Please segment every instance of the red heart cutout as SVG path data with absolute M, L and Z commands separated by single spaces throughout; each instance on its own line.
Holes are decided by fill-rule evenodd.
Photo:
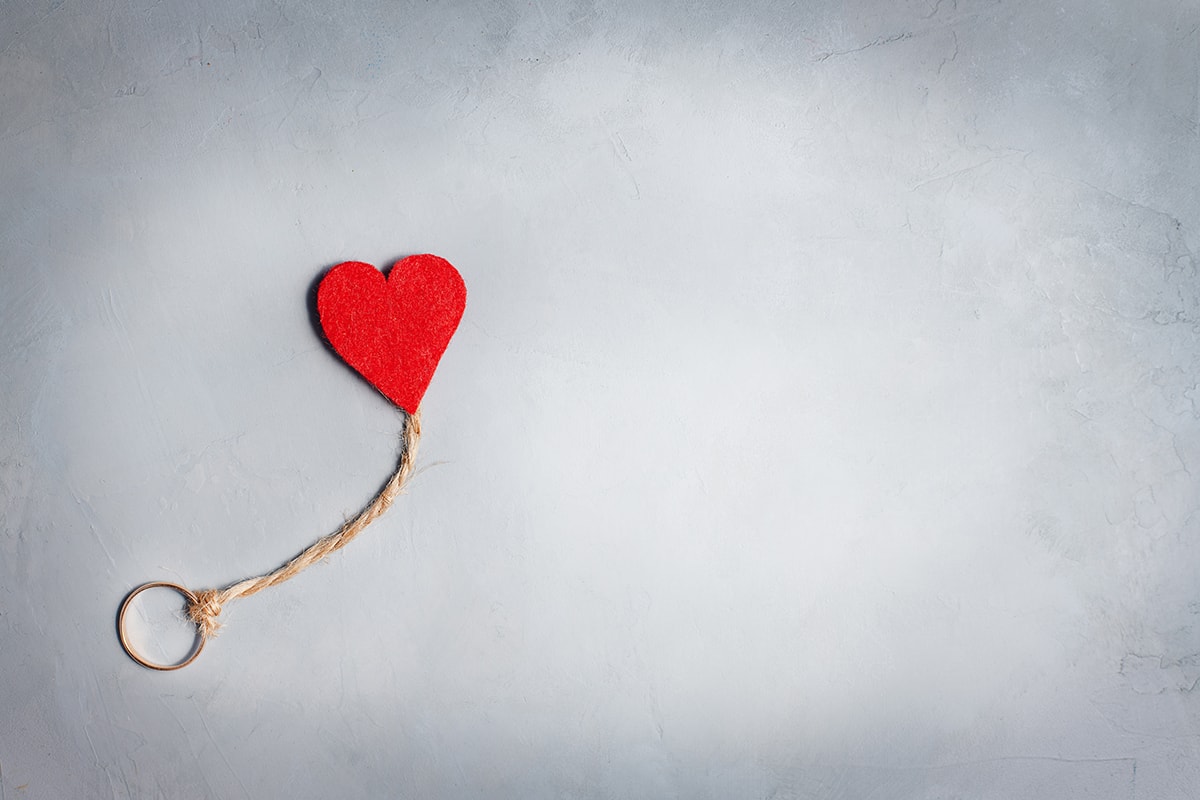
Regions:
M 344 262 L 332 268 L 320 282 L 317 295 L 318 315 L 327 339 L 338 354 L 380 392 L 409 413 L 415 413 L 465 309 L 466 287 L 458 271 L 447 261 L 433 254 L 408 256 L 395 264 L 386 278 L 374 266 L 360 262 Z

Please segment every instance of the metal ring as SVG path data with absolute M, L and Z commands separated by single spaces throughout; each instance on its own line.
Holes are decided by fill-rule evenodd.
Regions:
M 173 665 L 156 664 L 147 660 L 134 650 L 127 638 L 125 624 L 126 614 L 135 597 L 146 590 L 159 587 L 172 589 L 181 595 L 193 606 L 197 601 L 197 597 L 192 591 L 178 584 L 162 581 L 154 581 L 142 585 L 134 589 L 125 599 L 120 609 L 118 619 L 118 633 L 120 642 L 124 650 L 134 661 L 143 666 L 157 671 L 171 671 L 183 668 L 193 662 L 204 648 L 205 638 L 197 632 L 198 644 L 187 658 L 181 662 Z

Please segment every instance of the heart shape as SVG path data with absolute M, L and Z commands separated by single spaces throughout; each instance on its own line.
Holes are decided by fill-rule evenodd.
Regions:
M 462 277 L 449 262 L 433 254 L 407 256 L 394 265 L 387 277 L 370 264 L 350 261 L 336 265 L 321 279 L 317 294 L 318 313 L 323 331 L 336 352 L 380 392 L 409 413 L 415 413 L 465 309 L 466 289 Z

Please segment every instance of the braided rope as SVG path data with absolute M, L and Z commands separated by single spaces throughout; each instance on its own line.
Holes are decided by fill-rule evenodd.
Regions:
M 206 641 L 216 635 L 222 624 L 217 619 L 224 605 L 233 600 L 252 595 L 290 579 L 305 569 L 347 545 L 370 524 L 385 512 L 404 489 L 413 472 L 420 435 L 419 411 L 407 416 L 403 434 L 403 446 L 396 471 L 376 498 L 354 518 L 333 533 L 321 538 L 290 561 L 269 574 L 243 580 L 222 589 L 206 590 L 195 593 L 196 601 L 189 604 L 188 615 Z

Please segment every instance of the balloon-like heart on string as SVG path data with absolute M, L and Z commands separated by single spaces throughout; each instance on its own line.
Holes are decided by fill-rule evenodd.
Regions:
M 466 287 L 459 273 L 447 260 L 426 253 L 398 260 L 386 277 L 370 264 L 348 261 L 331 268 L 318 284 L 317 307 L 322 330 L 335 351 L 367 381 L 405 412 L 401 450 L 396 471 L 376 498 L 355 517 L 271 573 L 237 582 L 224 588 L 196 592 L 175 583 L 156 581 L 139 586 L 127 595 L 118 614 L 118 635 L 123 648 L 134 661 L 148 668 L 164 671 L 178 669 L 191 663 L 222 625 L 217 619 L 226 604 L 287 580 L 312 564 L 345 546 L 392 504 L 412 475 L 420 432 L 419 406 L 438 364 L 465 312 Z M 125 621 L 134 597 L 157 586 L 180 592 L 187 602 L 188 615 L 197 628 L 196 643 L 187 658 L 174 664 L 159 664 L 146 659 L 130 644 Z

